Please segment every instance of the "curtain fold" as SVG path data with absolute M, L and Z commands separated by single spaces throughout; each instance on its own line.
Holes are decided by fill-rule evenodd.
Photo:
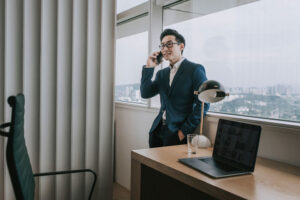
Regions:
M 95 112 L 95 110 L 99 111 L 100 91 L 100 59 L 99 59 L 101 51 L 100 50 L 100 39 L 101 29 L 100 22 L 101 16 L 101 3 L 97 0 L 90 0 L 88 3 L 87 26 L 87 69 L 86 100 L 86 127 L 85 131 L 90 134 L 86 134 L 85 155 L 85 167 L 90 168 L 97 171 L 98 165 L 98 158 L 99 150 L 95 151 L 99 146 L 99 112 Z M 85 189 L 87 195 L 90 189 L 88 182 L 91 183 L 92 176 L 86 176 L 86 187 Z
M 39 171 L 39 151 L 40 147 L 39 143 L 40 139 L 40 125 L 39 121 L 40 117 L 40 109 L 35 109 L 40 107 L 40 83 L 41 41 L 41 5 L 40 0 L 25 0 L 24 3 L 24 15 L 23 20 L 24 26 L 23 38 L 24 42 L 23 51 L 23 91 L 26 96 L 26 107 L 27 111 L 25 114 L 26 124 L 25 122 L 26 137 L 31 139 L 26 141 L 27 143 L 27 147 L 31 160 L 33 171 Z M 36 190 L 39 191 L 39 180 L 36 180 Z M 38 197 L 36 194 L 36 200 Z
M 87 1 L 78 0 L 74 0 L 73 5 L 73 18 L 75 23 L 73 23 L 73 42 L 72 61 L 73 65 L 72 72 L 72 112 L 71 116 L 72 120 L 71 127 L 71 167 L 75 169 L 80 168 L 84 168 L 85 164 L 85 130 L 86 122 L 85 124 L 86 112 L 86 68 L 86 59 L 87 25 Z M 84 192 L 82 190 L 83 188 L 81 187 L 84 180 L 83 174 L 79 174 L 71 177 L 71 185 L 72 191 L 71 199 L 83 199 Z
M 41 8 L 41 45 L 40 76 L 40 116 L 39 123 L 40 141 L 39 168 L 41 172 L 46 171 L 55 171 L 56 159 L 55 160 L 56 142 L 56 120 L 55 122 L 56 114 L 56 92 L 57 48 L 57 0 L 52 0 L 50 1 L 42 1 Z M 55 176 L 44 178 L 39 178 L 40 194 L 40 199 L 51 200 L 52 194 L 55 194 Z
M 71 125 L 72 101 L 72 64 L 73 56 L 72 58 L 73 36 L 73 24 L 72 26 L 73 18 L 73 0 L 65 0 L 63 1 L 58 1 L 57 40 L 57 96 L 56 119 L 56 170 L 65 170 L 71 168 Z M 71 185 L 71 178 L 69 174 L 64 176 L 58 176 L 56 179 L 56 195 L 57 199 L 70 199 Z
M 5 80 L 4 95 L 5 99 L 11 94 L 17 92 L 23 92 L 23 36 L 23 2 L 16 0 L 5 1 L 5 47 L 4 57 L 5 55 L 4 71 L 4 82 Z M 14 199 L 13 190 L 11 184 L 7 181 L 10 179 L 8 171 L 6 167 L 4 169 L 4 199 L 6 200 Z M 4 121 L 11 121 L 11 110 L 8 105 L 5 105 L 4 114 Z M 4 147 L 6 149 L 7 140 L 5 138 Z M 6 154 L 4 154 L 5 162 L 6 160 Z M 5 153 L 4 149 L 2 152 Z
M 5 59 L 4 61 L 5 55 L 5 39 L 4 41 L 5 35 L 5 28 L 4 30 L 5 24 L 5 2 L 4 0 L 0 0 L 0 123 L 4 121 L 4 81 L 4 71 Z M 0 137 L 0 168 L 1 166 L 0 173 L 0 200 L 4 199 L 4 169 L 4 142 L 4 138 Z
M 11 110 L 7 103 L 7 98 L 18 93 L 25 93 L 25 136 L 27 147 L 34 172 L 39 172 L 85 168 L 90 168 L 98 173 L 98 181 L 94 192 L 93 199 L 112 199 L 113 149 L 113 103 L 115 36 L 115 1 L 97 0 L 23 0 L 0 0 L 0 123 L 10 121 L 11 115 Z M 62 176 L 36 178 L 36 199 L 50 200 L 57 199 L 71 199 L 78 200 L 87 199 L 93 179 L 88 173 Z M 6 145 L 6 140 L 0 137 L 0 200 L 8 200 L 15 199 L 5 159 Z

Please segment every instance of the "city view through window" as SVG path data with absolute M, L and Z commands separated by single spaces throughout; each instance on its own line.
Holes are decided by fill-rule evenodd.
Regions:
M 118 39 L 116 43 L 116 72 L 115 85 L 116 83 L 115 92 L 115 99 L 116 101 L 136 103 L 139 104 L 147 104 L 147 100 L 141 98 L 140 91 L 140 83 L 142 66 L 145 65 L 148 55 L 148 32 L 144 32 Z
M 211 105 L 210 111 L 231 114 L 300 122 L 300 55 L 300 24 L 298 20 L 300 16 L 300 1 L 293 0 L 289 1 L 279 0 L 263 0 L 188 20 L 167 26 L 163 28 L 173 28 L 179 31 L 186 39 L 186 47 L 183 56 L 194 62 L 202 64 L 205 68 L 208 79 L 216 80 L 222 83 L 230 94 L 225 100 Z M 139 86 L 142 65 L 147 61 L 147 44 L 145 43 L 145 50 L 140 49 L 133 45 L 131 48 L 136 48 L 133 59 L 139 61 L 138 67 L 130 64 L 131 69 L 137 70 L 135 76 L 131 78 L 131 83 L 120 82 L 116 83 L 116 100 L 146 104 L 147 100 L 140 99 Z M 124 76 L 128 75 L 117 64 L 117 74 Z M 125 46 L 116 46 L 122 51 L 128 51 Z M 133 38 L 132 44 L 137 44 Z M 180 12 L 178 9 L 173 12 Z M 119 58 L 117 53 L 117 63 Z

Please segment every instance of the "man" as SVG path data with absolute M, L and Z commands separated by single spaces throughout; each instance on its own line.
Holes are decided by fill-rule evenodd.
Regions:
M 155 119 L 150 130 L 149 137 L 149 146 L 152 147 L 175 145 L 186 143 L 186 135 L 194 132 L 195 128 L 199 125 L 201 116 L 201 103 L 198 99 L 197 95 L 194 95 L 194 91 L 197 91 L 200 85 L 207 80 L 204 67 L 202 65 L 193 63 L 182 57 L 182 54 L 185 47 L 185 38 L 175 30 L 167 29 L 161 33 L 160 39 L 161 43 L 160 48 L 164 59 L 170 62 L 170 66 L 166 68 L 159 70 L 154 81 L 151 80 L 154 72 L 154 68 L 161 63 L 157 63 L 157 57 L 160 52 L 155 52 L 147 58 L 147 65 L 143 66 L 140 90 L 142 98 L 150 98 L 158 94 L 160 94 L 161 107 L 158 115 Z M 209 104 L 205 104 L 204 109 L 205 115 L 209 107 Z

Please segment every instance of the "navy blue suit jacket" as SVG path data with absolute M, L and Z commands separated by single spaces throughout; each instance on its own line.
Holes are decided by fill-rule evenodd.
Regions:
M 140 89 L 142 98 L 150 98 L 158 94 L 160 94 L 161 107 L 158 115 L 155 119 L 150 130 L 150 135 L 155 129 L 161 120 L 164 110 L 166 110 L 166 121 L 168 128 L 171 132 L 178 132 L 179 128 L 186 135 L 193 132 L 200 123 L 201 115 L 201 103 L 198 99 L 198 95 L 194 95 L 194 91 L 197 91 L 202 83 L 207 80 L 204 67 L 202 65 L 191 62 L 184 58 L 172 82 L 171 86 L 169 86 L 170 68 L 168 67 L 158 71 L 154 81 L 151 80 L 154 72 L 154 68 L 149 68 L 143 67 Z M 204 110 L 205 115 L 209 108 L 209 104 L 205 103 Z

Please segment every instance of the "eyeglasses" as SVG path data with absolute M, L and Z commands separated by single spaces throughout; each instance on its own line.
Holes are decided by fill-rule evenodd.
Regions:
M 169 48 L 168 49 L 172 48 L 174 44 L 181 44 L 177 42 L 168 41 L 167 43 L 159 45 L 159 47 L 162 51 L 164 48 L 165 47 Z

